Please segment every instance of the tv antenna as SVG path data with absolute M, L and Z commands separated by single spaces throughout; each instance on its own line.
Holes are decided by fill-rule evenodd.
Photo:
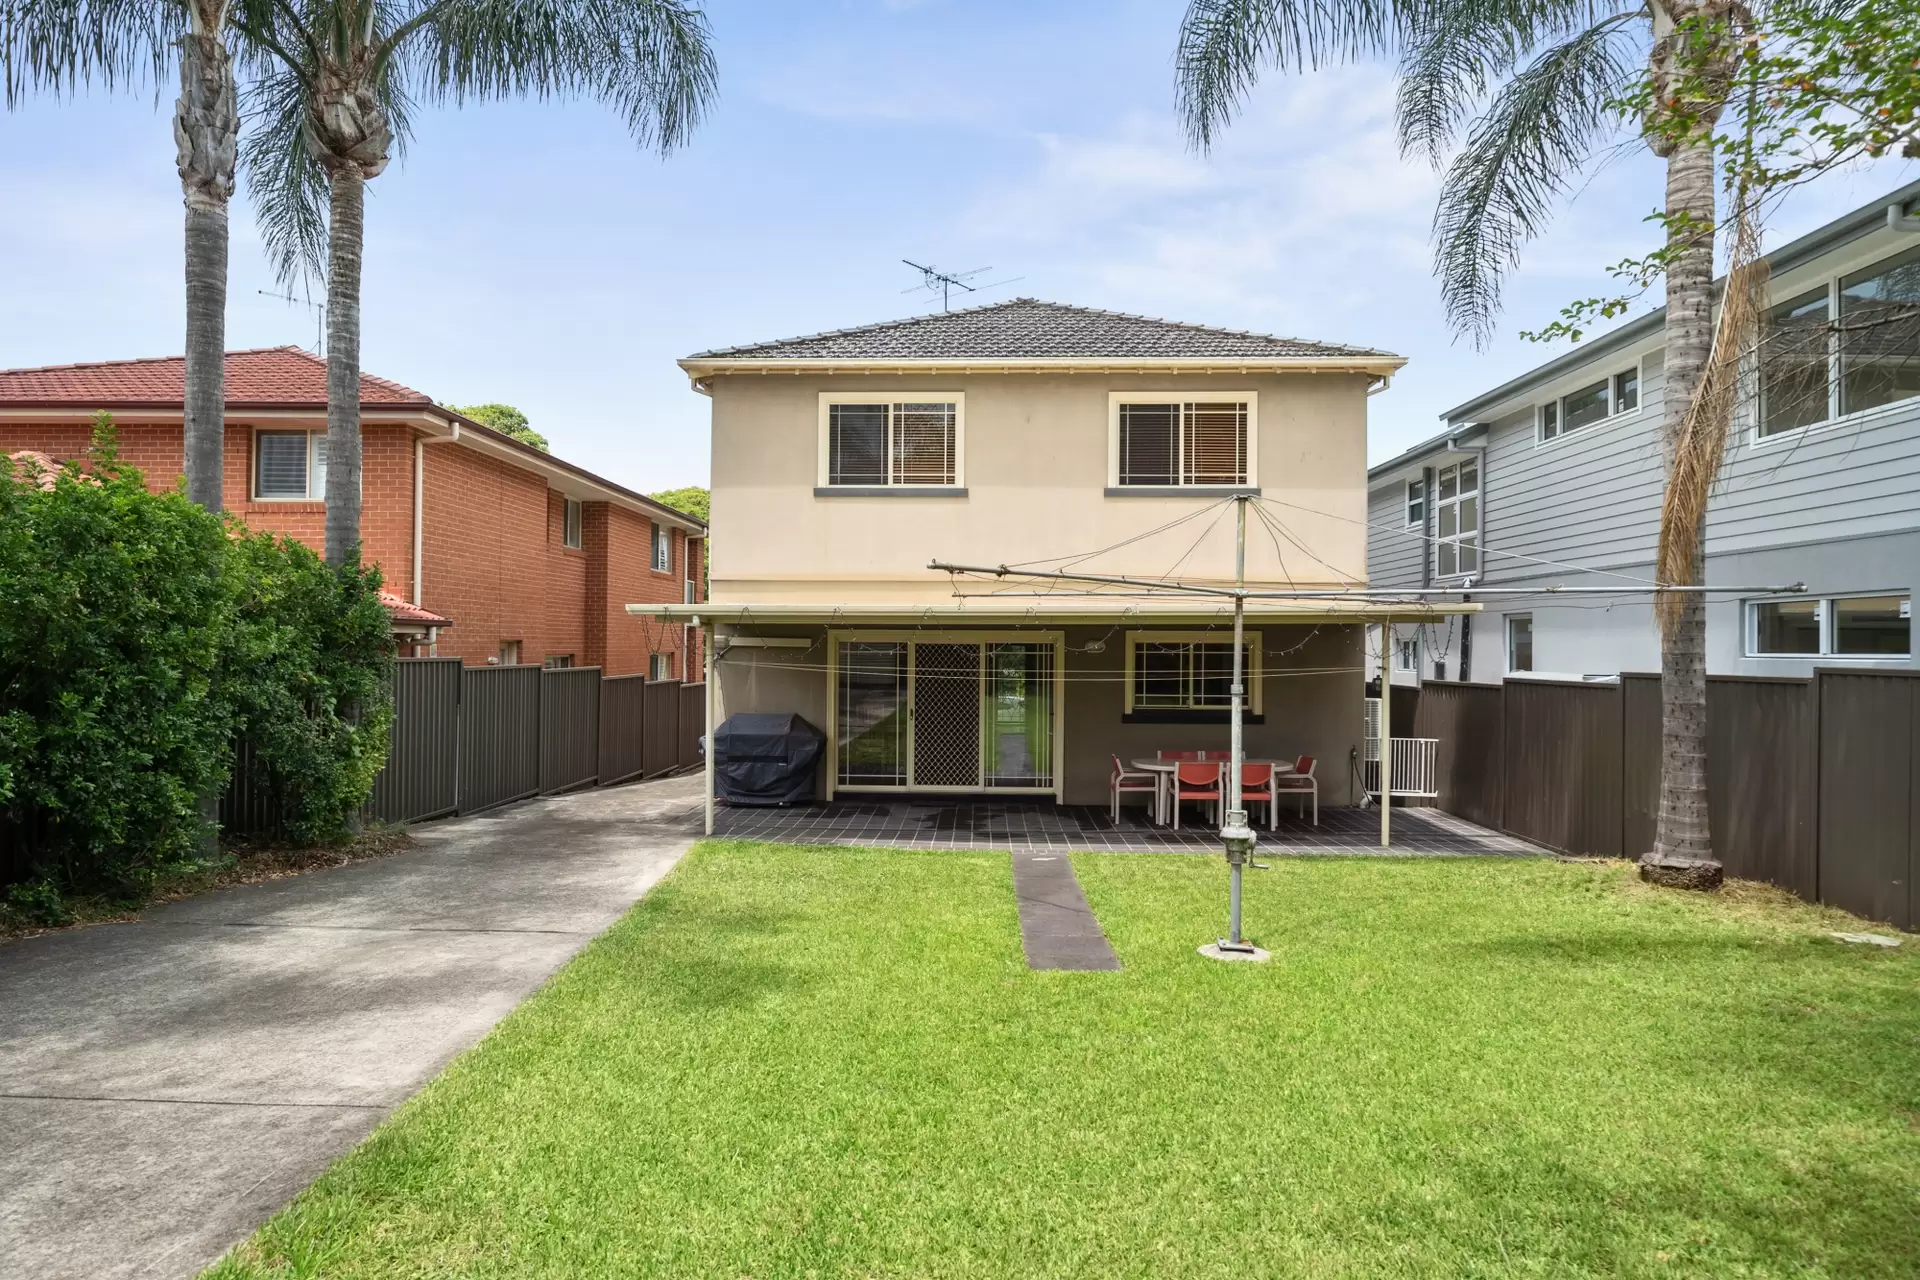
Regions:
M 902 292 L 909 293 L 923 291 L 940 294 L 943 312 L 950 310 L 951 293 L 955 288 L 970 293 L 1014 283 L 1024 277 L 1016 277 L 985 284 L 971 283 L 976 278 L 991 271 L 991 266 L 957 272 L 944 272 L 933 266 L 920 264 L 903 258 L 902 263 L 924 274 L 923 282 Z
M 325 328 L 326 309 L 322 303 L 315 302 L 309 297 L 302 298 L 289 294 L 278 293 L 266 290 L 257 290 L 257 294 L 294 305 L 308 307 L 315 313 L 316 329 L 316 340 L 312 352 L 323 359 L 326 355 Z

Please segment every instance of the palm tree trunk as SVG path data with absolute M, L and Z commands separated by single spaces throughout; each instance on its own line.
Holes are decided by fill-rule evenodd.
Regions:
M 185 207 L 185 276 L 187 309 L 183 435 L 184 469 L 189 499 L 210 511 L 222 509 L 224 434 L 224 320 L 228 274 L 228 208 L 233 191 L 239 119 L 231 58 L 218 32 L 197 31 L 181 40 L 181 87 L 174 124 Z
M 360 338 L 364 221 L 364 177 L 358 166 L 349 163 L 330 166 L 331 203 L 327 309 L 328 343 L 328 451 L 325 496 L 325 558 L 330 565 L 342 565 L 360 543 L 361 476 L 360 383 Z
M 1718 885 L 1722 868 L 1713 860 L 1706 772 L 1707 726 L 1705 647 L 1706 627 L 1705 601 L 1696 593 L 1689 593 L 1674 603 L 1662 627 L 1662 711 L 1661 792 L 1654 851 L 1641 860 L 1644 876 L 1689 888 Z M 1678 251 L 1667 271 L 1663 422 L 1670 477 L 1675 474 L 1675 451 L 1682 446 L 1687 413 L 1701 387 L 1713 344 L 1712 285 L 1715 237 L 1715 154 L 1710 140 L 1680 143 L 1668 157 L 1667 206 L 1670 244 Z M 1705 520 L 1695 522 L 1686 557 L 1690 570 L 1683 582 L 1700 583 L 1704 566 Z

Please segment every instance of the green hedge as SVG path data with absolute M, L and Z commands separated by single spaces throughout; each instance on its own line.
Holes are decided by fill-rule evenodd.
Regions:
M 224 789 L 236 740 L 248 742 L 292 838 L 317 843 L 343 834 L 369 793 L 387 746 L 391 644 L 376 571 L 353 564 L 332 570 L 303 545 L 270 535 L 251 535 L 229 518 L 203 511 L 177 492 L 151 493 L 138 470 L 117 461 L 110 419 L 101 416 L 90 458 L 51 477 L 21 476 L 0 456 L 0 822 L 11 851 L 12 906 L 50 917 L 64 896 L 87 895 L 135 902 L 150 893 L 157 876 L 200 860 L 207 828 L 200 800 Z

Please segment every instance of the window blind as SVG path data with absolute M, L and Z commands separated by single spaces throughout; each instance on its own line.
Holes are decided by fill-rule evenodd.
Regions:
M 836 485 L 881 485 L 887 483 L 887 441 L 889 406 L 882 404 L 834 404 L 829 407 L 829 483 Z
M 892 483 L 910 485 L 951 485 L 955 479 L 955 413 L 953 404 L 931 403 L 903 403 L 893 406 L 893 438 Z
M 1246 480 L 1246 405 L 1238 403 L 1195 403 L 1185 406 L 1183 483 L 1196 485 L 1219 484 L 1244 484 Z
M 308 433 L 304 431 L 262 431 L 256 436 L 256 495 L 263 498 L 303 498 L 308 496 Z
M 1179 483 L 1179 426 L 1181 406 L 1176 404 L 1121 404 L 1120 409 L 1120 457 L 1118 482 L 1122 485 L 1175 485 Z
M 1118 485 L 1242 485 L 1248 483 L 1247 450 L 1248 406 L 1242 402 L 1185 402 L 1164 404 L 1126 403 L 1119 406 Z

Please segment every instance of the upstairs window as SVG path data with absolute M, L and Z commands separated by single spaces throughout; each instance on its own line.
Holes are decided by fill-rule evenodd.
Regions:
M 958 398 L 918 400 L 832 400 L 826 404 L 824 484 L 830 486 L 873 487 L 951 487 L 959 484 L 960 415 Z
M 1640 375 L 1636 366 L 1588 384 L 1537 407 L 1537 427 L 1539 441 L 1544 443 L 1604 421 L 1613 416 L 1639 409 Z
M 1436 478 L 1434 558 L 1436 577 L 1445 578 L 1478 572 L 1479 497 L 1477 461 L 1467 461 L 1441 468 Z
M 1406 523 L 1408 527 L 1423 527 L 1425 517 L 1425 486 L 1423 478 L 1407 481 L 1406 488 Z
M 275 430 L 256 432 L 254 495 L 258 500 L 324 500 L 327 457 L 327 437 L 324 431 Z
M 655 523 L 652 527 L 651 548 L 651 565 L 654 570 L 660 572 L 671 572 L 671 531 L 665 526 Z
M 1251 483 L 1251 397 L 1199 401 L 1115 401 L 1115 487 L 1245 486 Z
M 582 502 L 569 498 L 563 500 L 563 545 L 568 548 L 579 549 L 582 545 Z
M 1765 438 L 1813 426 L 1841 415 L 1860 412 L 1920 395 L 1920 250 L 1911 250 L 1850 275 L 1836 278 L 1770 309 L 1762 338 L 1759 410 L 1754 430 L 1757 437 Z

